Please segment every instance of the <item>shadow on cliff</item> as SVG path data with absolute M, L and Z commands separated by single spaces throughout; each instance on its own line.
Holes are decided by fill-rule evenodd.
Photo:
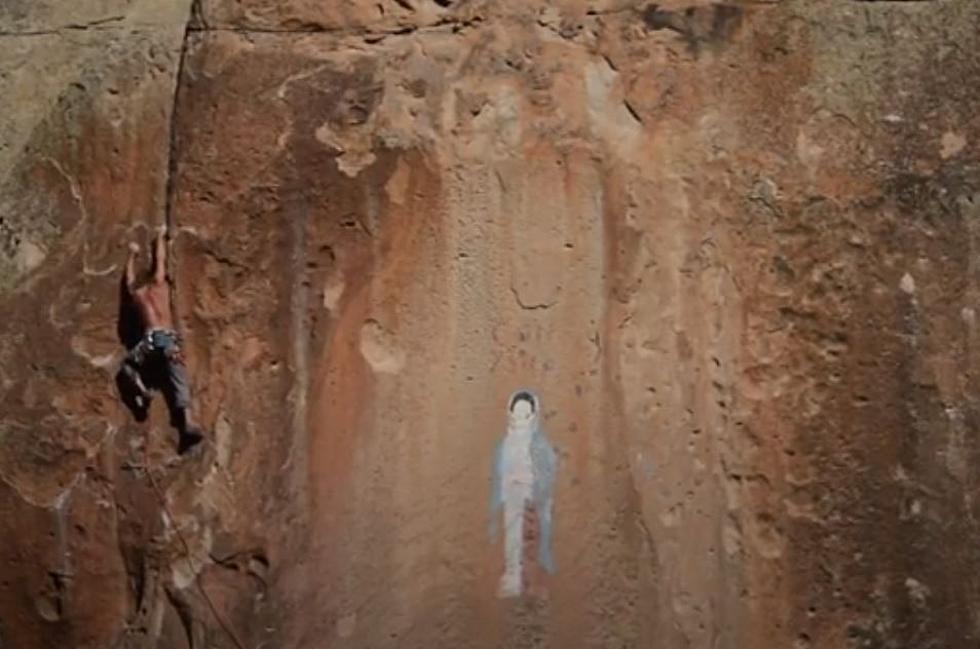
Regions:
M 125 275 L 120 277 L 118 307 L 116 330 L 118 340 L 126 349 L 128 354 L 140 341 L 142 333 L 141 322 L 137 308 L 130 295 L 126 285 Z M 138 393 L 134 385 L 129 381 L 121 366 L 115 376 L 116 385 L 121 399 L 137 421 L 143 422 L 147 419 L 148 411 L 147 407 L 137 402 Z M 141 373 L 144 383 L 149 386 L 148 377 Z

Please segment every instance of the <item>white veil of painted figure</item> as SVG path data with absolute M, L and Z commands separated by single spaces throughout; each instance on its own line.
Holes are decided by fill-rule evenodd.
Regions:
M 498 517 L 502 509 L 504 534 L 505 570 L 500 582 L 498 594 L 502 597 L 513 597 L 521 594 L 524 582 L 524 526 L 528 509 L 533 509 L 539 524 L 537 559 L 539 565 L 547 572 L 553 573 L 555 568 L 551 552 L 551 529 L 554 480 L 557 468 L 557 456 L 541 428 L 539 399 L 532 391 L 520 390 L 511 395 L 508 404 L 508 424 L 506 435 L 497 445 L 494 462 L 490 528 L 492 537 L 496 535 Z

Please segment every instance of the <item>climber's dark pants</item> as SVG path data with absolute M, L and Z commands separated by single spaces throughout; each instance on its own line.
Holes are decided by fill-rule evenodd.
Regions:
M 155 329 L 146 333 L 139 343 L 130 350 L 123 363 L 121 370 L 126 377 L 130 381 L 146 396 L 146 388 L 140 375 L 148 370 L 152 373 L 158 372 L 163 383 L 162 388 L 169 407 L 175 415 L 189 409 L 191 404 L 191 391 L 186 369 L 181 356 L 179 335 L 172 330 Z

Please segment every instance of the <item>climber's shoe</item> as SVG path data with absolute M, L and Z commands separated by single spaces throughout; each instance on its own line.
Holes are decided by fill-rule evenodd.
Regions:
M 203 435 L 198 428 L 189 428 L 181 433 L 178 446 L 178 455 L 184 455 L 200 443 L 203 439 Z

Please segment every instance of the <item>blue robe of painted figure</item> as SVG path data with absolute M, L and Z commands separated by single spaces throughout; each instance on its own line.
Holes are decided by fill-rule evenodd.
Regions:
M 535 511 L 539 526 L 539 536 L 537 557 L 539 565 L 549 573 L 554 573 L 556 568 L 551 551 L 552 517 L 554 483 L 557 472 L 558 460 L 557 454 L 547 438 L 541 426 L 539 399 L 530 391 L 523 390 L 514 393 L 509 401 L 509 411 L 518 399 L 530 397 L 534 414 L 534 423 L 530 443 L 530 454 L 533 479 L 531 504 Z M 492 535 L 496 535 L 497 521 L 504 503 L 503 483 L 505 478 L 504 455 L 506 437 L 498 441 L 495 451 L 493 471 L 491 513 L 490 530 Z
M 535 467 L 534 496 L 534 503 L 540 526 L 540 535 L 538 553 L 539 564 L 548 572 L 552 574 L 555 570 L 554 562 L 551 552 L 551 542 L 553 491 L 554 481 L 557 469 L 558 456 L 539 427 L 533 436 L 531 449 L 533 466 Z

